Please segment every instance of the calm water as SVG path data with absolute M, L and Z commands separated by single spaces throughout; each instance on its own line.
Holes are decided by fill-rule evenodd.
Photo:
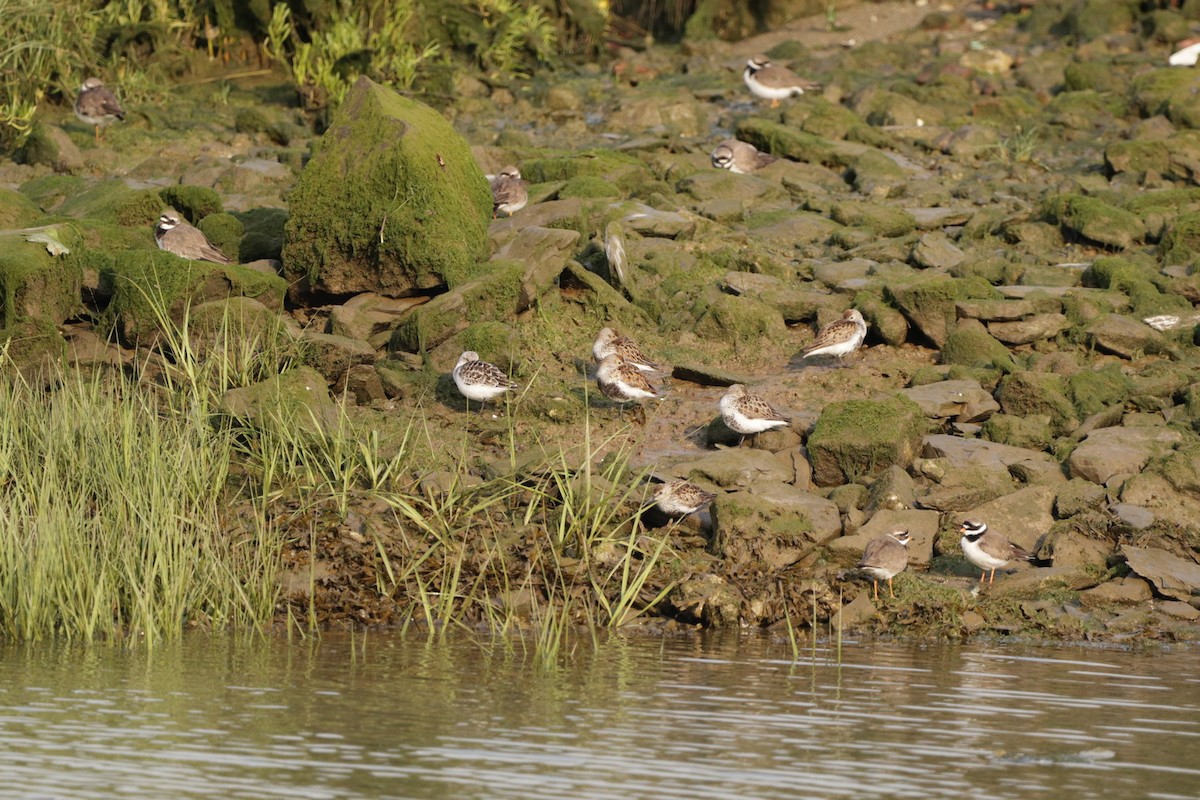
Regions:
M 809 652 L 796 664 L 782 645 L 744 636 L 617 640 L 577 648 L 568 668 L 547 673 L 521 654 L 460 640 L 445 645 L 373 634 L 364 640 L 327 636 L 318 644 L 197 638 L 149 653 L 104 647 L 29 646 L 0 648 L 0 797 L 145 798 L 708 798 L 895 797 L 905 798 L 1200 797 L 1200 652 L 1192 649 L 1134 654 L 1115 650 L 978 646 L 845 645 L 840 668 L 828 651 Z

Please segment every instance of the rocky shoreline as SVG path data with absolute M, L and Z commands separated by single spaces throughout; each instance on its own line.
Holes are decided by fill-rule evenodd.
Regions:
M 624 511 L 667 547 L 641 594 L 664 626 L 825 626 L 906 636 L 1017 634 L 1073 639 L 1193 639 L 1200 635 L 1200 361 L 1197 357 L 1200 192 L 1193 96 L 1200 72 L 1166 65 L 1169 52 L 1200 24 L 1179 9 L 1101 16 L 1090 2 L 1050 2 L 1007 14 L 964 3 L 925 13 L 904 2 L 855 8 L 861 27 L 834 41 L 812 19 L 740 44 L 700 41 L 615 54 L 613 63 L 496 87 L 466 77 L 443 115 L 363 79 L 320 138 L 311 138 L 297 109 L 261 101 L 278 93 L 269 80 L 236 89 L 223 107 L 198 88 L 175 107 L 134 109 L 100 149 L 68 118 L 43 121 L 19 162 L 0 164 L 0 265 L 9 353 L 33 373 L 48 359 L 89 369 L 146 370 L 162 324 L 145 300 L 151 290 L 192 321 L 234 313 L 249 332 L 280 325 L 302 346 L 307 366 L 228 393 L 224 413 L 247 421 L 282 403 L 302 403 L 317 426 L 343 397 L 356 426 L 396 438 L 417 414 L 430 445 L 407 479 L 431 498 L 458 481 L 480 484 L 582 446 L 598 468 L 619 451 L 633 474 L 687 478 L 718 495 L 709 509 L 668 527 L 629 496 Z M 299 531 L 286 552 L 281 613 L 314 607 L 327 625 L 398 624 L 395 598 L 379 589 L 379 551 L 395 556 L 412 549 L 394 512 L 363 496 L 349 508 L 278 517 Z M 606 324 L 630 334 L 669 371 L 664 398 L 647 405 L 645 425 L 632 424 L 592 383 L 591 339 Z M 979 519 L 1037 557 L 984 589 L 957 545 L 962 520 Z M 499 366 L 522 386 L 501 412 L 469 412 L 448 373 L 466 349 Z M 188 263 L 155 249 L 150 228 L 166 204 L 182 212 L 241 265 Z M 759 49 L 826 86 L 773 109 L 745 92 L 740 68 Z M 733 383 L 749 383 L 791 422 L 741 445 L 716 414 L 717 398 Z M 909 568 L 877 602 L 855 567 L 869 539 L 900 527 L 911 532 Z M 866 347 L 839 363 L 799 358 L 815 331 L 852 307 L 868 320 Z M 530 204 L 510 217 L 494 220 L 484 175 L 512 162 L 529 183 Z M 731 134 L 779 158 L 748 175 L 712 168 L 708 152 Z M 913 15 L 914 27 L 865 42 L 866 12 Z M 623 237 L 627 268 L 609 269 L 605 233 Z

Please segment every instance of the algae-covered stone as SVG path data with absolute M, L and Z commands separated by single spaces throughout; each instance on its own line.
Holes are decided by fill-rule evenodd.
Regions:
M 0 329 L 10 329 L 17 325 L 36 324 L 52 329 L 76 313 L 81 304 L 82 267 L 78 259 L 66 255 L 52 256 L 45 243 L 28 241 L 24 235 L 14 233 L 0 237 Z M 63 224 L 44 230 L 69 249 L 80 248 L 80 235 L 73 225 Z
M 98 182 L 80 192 L 67 196 L 55 211 L 60 214 L 112 223 L 125 227 L 135 227 L 150 226 L 162 212 L 163 204 L 158 192 L 151 189 L 132 189 L 123 181 L 115 178 Z
M 842 401 L 828 404 L 824 409 L 807 443 L 814 470 L 814 481 L 820 486 L 835 486 L 849 481 L 871 478 L 893 465 L 907 467 L 918 451 L 926 425 L 924 415 L 917 404 L 901 396 L 893 396 L 882 399 Z
M 980 433 L 982 437 L 991 441 L 1016 447 L 1034 449 L 1046 449 L 1053 439 L 1049 415 L 1037 414 L 1023 417 L 1006 414 L 996 414 L 983 423 Z
M 107 254 L 93 254 L 92 265 L 99 270 L 102 283 L 111 288 L 112 297 L 104 316 L 128 340 L 155 334 L 167 319 L 178 322 L 189 306 L 234 296 L 253 297 L 270 308 L 281 310 L 287 284 L 282 278 L 235 265 L 219 265 L 207 262 L 182 259 L 168 252 L 147 250 Z
M 1060 375 L 1049 373 L 1021 372 L 1006 376 L 1001 382 L 996 396 L 1004 413 L 1024 417 L 1044 415 L 1049 417 L 1055 435 L 1062 435 L 1069 432 L 1079 424 L 1073 404 L 1068 400 L 1066 379 Z
M 710 301 L 704 309 L 695 326 L 695 333 L 699 336 L 716 341 L 750 343 L 758 341 L 764 337 L 782 337 L 787 329 L 780 311 L 766 303 L 746 297 L 739 297 L 721 293 Z
M 753 117 L 740 121 L 735 130 L 736 138 L 754 144 L 759 150 L 796 161 L 836 167 L 847 167 L 865 148 L 861 146 L 848 147 L 813 134 L 799 131 L 775 121 Z
M 223 213 L 214 213 L 203 217 L 197 226 L 205 235 L 213 245 L 235 262 L 239 262 L 240 245 L 244 230 L 242 222 L 232 215 Z
M 963 279 L 935 276 L 930 278 L 920 278 L 899 284 L 889 283 L 885 288 L 885 297 L 898 307 L 929 340 L 939 348 L 946 343 L 948 334 L 956 320 L 956 301 L 967 299 L 994 299 L 1000 296 L 990 285 L 980 279 Z
M 283 260 L 285 272 L 292 280 L 305 279 L 310 289 L 335 293 L 370 291 L 392 295 L 446 283 L 472 270 L 485 256 L 492 200 L 488 185 L 464 140 L 438 112 L 361 76 L 339 109 L 290 195 Z
M 285 237 L 284 231 L 288 215 L 287 210 L 280 208 L 257 208 L 233 214 L 243 224 L 243 233 L 236 259 L 242 263 L 265 259 L 280 260 Z M 231 251 L 230 256 L 235 256 Z
M 795 504 L 782 506 L 771 496 L 760 497 L 748 492 L 734 492 L 718 496 L 711 507 L 715 535 L 710 545 L 710 551 L 723 558 L 730 569 L 747 568 L 774 573 L 794 563 L 819 538 L 812 522 L 808 516 L 809 508 Z M 836 507 L 818 497 L 811 497 L 814 502 L 827 504 L 832 510 L 833 518 L 837 518 Z M 791 487 L 786 488 L 796 494 L 805 494 Z
M 1172 122 L 1190 127 L 1196 127 L 1195 95 L 1200 88 L 1200 75 L 1197 71 L 1169 66 L 1139 74 L 1133 79 L 1132 90 L 1133 101 L 1142 115 L 1148 117 L 1159 114 L 1165 114 Z
M 1085 416 L 1099 412 L 1108 407 L 1125 402 L 1133 391 L 1133 382 L 1117 364 L 1109 364 L 1099 369 L 1081 370 L 1067 378 L 1071 396 L 1080 414 Z
M 1086 329 L 1089 343 L 1096 348 L 1128 358 L 1133 358 L 1146 354 L 1171 353 L 1171 345 L 1162 334 L 1140 320 L 1118 314 L 1108 314 L 1089 324 Z
M 1073 195 L 1066 197 L 1052 198 L 1048 205 L 1051 214 L 1065 229 L 1094 242 L 1114 248 L 1127 249 L 1143 238 L 1145 231 L 1141 222 L 1134 214 L 1096 198 Z
M 60 173 L 76 173 L 82 170 L 84 163 L 80 150 L 63 130 L 57 126 L 38 121 L 34 125 L 21 150 L 21 157 L 24 163 L 35 165 L 46 165 Z
M 896 162 L 881 151 L 872 149 L 864 152 L 854 159 L 849 166 L 853 185 L 857 192 L 875 198 L 884 198 L 897 196 L 903 193 L 908 180 L 906 173 Z
M 1165 264 L 1178 264 L 1193 263 L 1200 258 L 1200 213 L 1185 213 L 1174 218 L 1167 223 L 1158 249 Z
M 845 201 L 834 205 L 830 214 L 835 221 L 843 225 L 867 228 L 878 236 L 887 237 L 902 236 L 916 229 L 916 219 L 910 212 L 898 207 L 853 201 Z
M 334 428 L 336 424 L 337 409 L 329 393 L 326 381 L 318 372 L 310 367 L 297 367 L 259 383 L 227 391 L 221 402 L 222 411 L 235 418 L 253 422 L 259 426 L 279 425 L 297 431 Z
M 42 212 L 38 205 L 23 195 L 13 190 L 0 187 L 0 230 L 14 229 L 26 227 L 42 216 Z
M 223 204 L 219 194 L 209 187 L 189 185 L 168 186 L 159 191 L 159 195 L 166 206 L 173 208 L 182 213 L 193 225 L 211 214 L 223 213 Z

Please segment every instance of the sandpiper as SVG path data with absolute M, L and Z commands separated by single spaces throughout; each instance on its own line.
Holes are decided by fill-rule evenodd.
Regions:
M 469 400 L 475 400 L 481 402 L 481 410 L 486 401 L 518 386 L 505 373 L 493 364 L 480 360 L 478 352 L 473 351 L 464 351 L 452 371 L 452 377 L 460 393 Z
M 593 345 L 593 356 L 599 362 L 611 355 L 616 355 L 623 361 L 644 372 L 658 372 L 658 366 L 644 354 L 631 338 L 618 334 L 612 327 L 605 327 L 600 330 Z
M 853 352 L 863 344 L 867 330 L 867 325 L 860 311 L 856 309 L 847 309 L 841 318 L 827 325 L 819 331 L 814 340 L 801 350 L 803 359 L 818 355 L 832 355 L 837 357 L 839 362 L 844 366 L 843 356 Z
M 907 546 L 910 540 L 909 531 L 901 529 L 872 539 L 866 546 L 858 567 L 873 578 L 874 598 L 878 600 L 878 580 L 887 580 L 890 596 L 895 597 L 891 579 L 906 568 L 908 561 L 908 553 Z
M 102 129 L 115 121 L 125 119 L 125 113 L 119 101 L 112 91 L 105 87 L 100 79 L 91 76 L 84 81 L 74 104 L 74 112 L 81 121 L 94 127 L 95 142 L 100 142 Z
M 658 390 L 649 383 L 643 372 L 633 365 L 623 360 L 619 355 L 611 354 L 601 359 L 597 367 L 596 378 L 600 391 L 606 396 L 622 404 L 652 399 L 658 397 Z M 644 411 L 641 411 L 641 423 L 645 422 Z
M 819 91 L 822 85 L 801 78 L 788 69 L 774 64 L 764 55 L 758 55 L 749 59 L 743 74 L 744 81 L 752 93 L 758 97 L 770 100 L 772 108 L 778 106 L 780 100 L 795 96 L 802 95 L 807 91 Z
M 687 480 L 680 479 L 663 483 L 655 492 L 653 496 L 657 507 L 668 516 L 681 517 L 697 512 L 715 499 L 715 494 L 704 490 Z
M 1035 556 L 994 531 L 990 531 L 985 523 L 968 520 L 962 523 L 959 530 L 962 535 L 960 545 L 966 558 L 973 564 L 981 569 L 980 585 L 984 581 L 984 573 L 990 570 L 989 587 L 994 580 L 994 572 L 1014 560 L 1032 561 Z
M 779 159 L 774 156 L 759 151 L 754 145 L 734 139 L 729 139 L 718 144 L 711 154 L 711 162 L 713 167 L 721 169 L 727 169 L 736 174 L 748 174 Z
M 776 428 L 788 425 L 788 421 L 772 408 L 767 401 L 758 395 L 747 393 L 744 385 L 735 384 L 730 386 L 719 402 L 722 418 L 726 426 L 743 437 Z
M 494 202 L 493 211 L 493 218 L 499 214 L 510 216 L 525 206 L 528 200 L 528 194 L 526 182 L 522 178 L 518 168 L 510 165 L 503 168 L 491 181 L 491 188 Z
M 228 264 L 232 261 L 208 240 L 203 232 L 186 222 L 177 211 L 170 209 L 162 213 L 155 227 L 155 239 L 159 248 L 184 258 L 194 260 L 203 260 L 221 264 Z

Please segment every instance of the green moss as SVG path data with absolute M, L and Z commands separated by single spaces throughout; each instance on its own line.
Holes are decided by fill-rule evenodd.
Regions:
M 645 164 L 632 155 L 606 150 L 597 149 L 527 160 L 521 166 L 522 176 L 533 183 L 560 182 L 586 177 L 602 179 L 616 188 L 618 194 L 595 195 L 581 194 L 572 195 L 583 197 L 628 195 L 653 180 L 653 176 Z M 595 182 L 581 182 L 579 186 L 592 186 Z
M 1068 378 L 1069 391 L 1076 408 L 1081 416 L 1088 416 L 1114 404 L 1121 403 L 1128 399 L 1133 389 L 1133 381 L 1126 375 L 1118 364 L 1110 364 L 1100 369 L 1078 371 Z
M 1196 92 L 1200 90 L 1200 75 L 1196 70 L 1182 69 L 1174 67 L 1164 67 L 1137 75 L 1133 80 L 1131 91 L 1135 105 L 1144 117 L 1163 114 L 1177 124 L 1195 123 L 1193 118 Z
M 1090 60 L 1073 61 L 1064 68 L 1064 85 L 1068 92 L 1078 92 L 1088 90 L 1098 92 L 1109 92 L 1120 89 L 1113 84 L 1119 74 L 1110 61 L 1096 60 Z
M 464 350 L 472 350 L 479 353 L 484 360 L 499 364 L 509 360 L 521 353 L 515 330 L 511 325 L 497 321 L 484 321 L 471 324 L 457 336 Z
M 191 185 L 178 185 L 163 188 L 158 193 L 163 204 L 175 209 L 185 216 L 188 221 L 195 224 L 209 215 L 223 212 L 223 204 L 219 194 L 211 188 Z
M 280 309 L 288 284 L 281 278 L 238 266 L 227 266 L 183 259 L 159 249 L 115 254 L 101 266 L 101 280 L 112 288 L 112 297 L 101 324 L 119 328 L 123 336 L 130 340 L 152 333 L 162 324 L 155 309 L 166 309 L 168 314 L 178 322 L 187 306 L 233 296 L 252 297 L 272 308 Z
M 568 180 L 559 191 L 559 198 L 564 199 L 575 197 L 586 198 L 609 198 L 620 197 L 621 193 L 617 186 L 605 179 L 597 176 L 581 175 Z
M 488 261 L 488 271 L 414 309 L 394 331 L 390 343 L 392 349 L 414 352 L 423 352 L 439 344 L 466 327 L 466 320 L 494 320 L 498 317 L 511 315 L 516 307 L 525 265 L 514 261 Z
M 1064 376 L 1051 373 L 1020 372 L 1006 376 L 1001 382 L 997 394 L 997 399 L 1005 413 L 1022 417 L 1045 415 L 1050 418 L 1052 429 L 1055 435 L 1065 435 L 1074 429 L 1079 423 L 1074 406 L 1067 398 L 1068 386 Z
M 823 137 L 793 129 L 775 121 L 752 117 L 743 120 L 736 126 L 735 133 L 737 138 L 755 145 L 760 150 L 798 161 L 844 168 L 849 166 L 853 159 L 848 153 Z
M 1158 249 L 1164 264 L 1182 264 L 1195 262 L 1200 256 L 1200 213 L 1192 212 L 1180 215 L 1168 223 Z
M 977 123 L 994 126 L 1006 130 L 1021 130 L 1031 119 L 1035 119 L 1041 110 L 1026 89 L 1024 93 L 1019 90 L 1012 93 L 1007 93 L 979 100 L 971 108 L 972 117 Z
M 912 214 L 902 208 L 892 206 L 851 201 L 834 204 L 832 211 L 833 220 L 844 225 L 863 227 L 868 229 L 878 236 L 887 237 L 903 236 L 916 230 L 916 221 Z
M 707 339 L 729 343 L 752 343 L 760 341 L 764 337 L 782 337 L 786 331 L 786 325 L 780 312 L 769 304 L 751 298 L 719 293 L 714 297 L 710 297 L 703 311 L 697 315 L 697 320 L 694 330 L 697 335 Z
M 0 230 L 22 228 L 30 226 L 43 215 L 39 206 L 23 194 L 10 189 L 0 188 Z
M 1089 240 L 1111 247 L 1127 249 L 1144 236 L 1144 228 L 1139 218 L 1126 210 L 1109 204 L 1097 198 L 1078 195 L 1061 195 L 1048 198 L 1043 205 L 1043 212 L 1053 221 Z
M 284 230 L 288 215 L 287 210 L 279 208 L 257 208 L 243 212 L 236 212 L 232 214 L 243 224 L 243 234 L 241 240 L 238 260 L 245 263 L 261 259 L 280 260 L 284 241 Z
M 1125 172 L 1142 173 L 1150 170 L 1161 173 L 1169 172 L 1171 160 L 1171 153 L 1168 143 L 1163 140 L 1126 140 L 1112 142 L 1105 147 L 1104 156 L 1107 167 L 1114 172 Z M 1129 208 L 1128 201 L 1124 207 Z
M 467 269 L 485 257 L 492 206 L 491 192 L 465 141 L 437 111 L 361 77 L 342 104 L 289 197 L 290 212 L 283 255 L 285 270 L 292 278 L 306 278 L 314 289 L 336 291 L 399 291 L 442 284 L 447 274 Z
M 44 211 L 53 211 L 66 198 L 73 197 L 82 192 L 88 182 L 83 178 L 76 176 L 51 174 L 32 179 L 22 184 L 19 189 L 20 193 L 31 200 Z
M 851 400 L 826 404 L 807 443 L 814 470 L 814 477 L 819 485 L 838 485 L 851 481 L 861 481 L 874 476 L 893 465 L 907 468 L 917 451 L 927 423 L 919 407 L 906 397 L 897 395 L 881 400 Z
M 1049 446 L 1053 438 L 1049 417 L 1045 415 L 1035 415 L 1022 417 L 1005 414 L 995 414 L 982 424 L 981 436 L 988 440 L 1017 447 L 1041 450 Z
M 891 147 L 895 142 L 885 133 L 867 123 L 862 116 L 838 104 L 830 102 L 819 96 L 806 97 L 805 102 L 790 104 L 785 110 L 783 120 L 786 125 L 828 140 L 841 140 L 858 142 L 875 147 Z
M 1108 289 L 1123 292 L 1132 300 L 1134 313 L 1142 317 L 1158 314 L 1189 310 L 1190 304 L 1181 296 L 1162 293 L 1154 281 L 1160 279 L 1157 271 L 1152 265 L 1129 259 L 1108 257 L 1097 259 L 1085 272 L 1083 278 L 1086 283 Z M 1184 215 L 1193 216 L 1200 221 L 1200 215 Z
M 1066 19 L 1068 27 L 1077 40 L 1084 42 L 1112 34 L 1127 31 L 1133 28 L 1139 12 L 1138 4 L 1132 0 L 1083 0 L 1073 7 Z
M 963 320 L 948 335 L 941 349 L 940 363 L 973 367 L 993 367 L 1011 373 L 1016 367 L 1011 352 L 1003 343 L 996 339 L 977 321 L 969 321 Z
M 197 226 L 216 247 L 236 262 L 240 252 L 240 244 L 244 229 L 240 220 L 229 214 L 219 212 L 210 214 L 202 218 Z
M 82 270 L 77 259 L 66 256 L 51 257 L 44 244 L 26 241 L 23 236 L 14 234 L 0 237 L 0 329 L 13 329 L 23 326 L 56 326 L 77 313 L 81 304 Z M 81 237 L 74 225 L 62 224 L 52 229 L 55 237 L 73 251 L 81 246 Z
M 79 218 L 86 218 L 130 227 L 151 226 L 163 210 L 161 200 L 154 190 L 135 190 L 130 188 L 120 179 L 103 180 L 65 200 L 58 209 L 58 213 Z
M 222 402 L 222 410 L 228 415 L 264 426 L 280 425 L 293 430 L 309 431 L 315 420 L 316 424 L 332 424 L 335 406 L 329 394 L 325 379 L 312 367 L 296 367 L 262 382 L 227 392 Z

